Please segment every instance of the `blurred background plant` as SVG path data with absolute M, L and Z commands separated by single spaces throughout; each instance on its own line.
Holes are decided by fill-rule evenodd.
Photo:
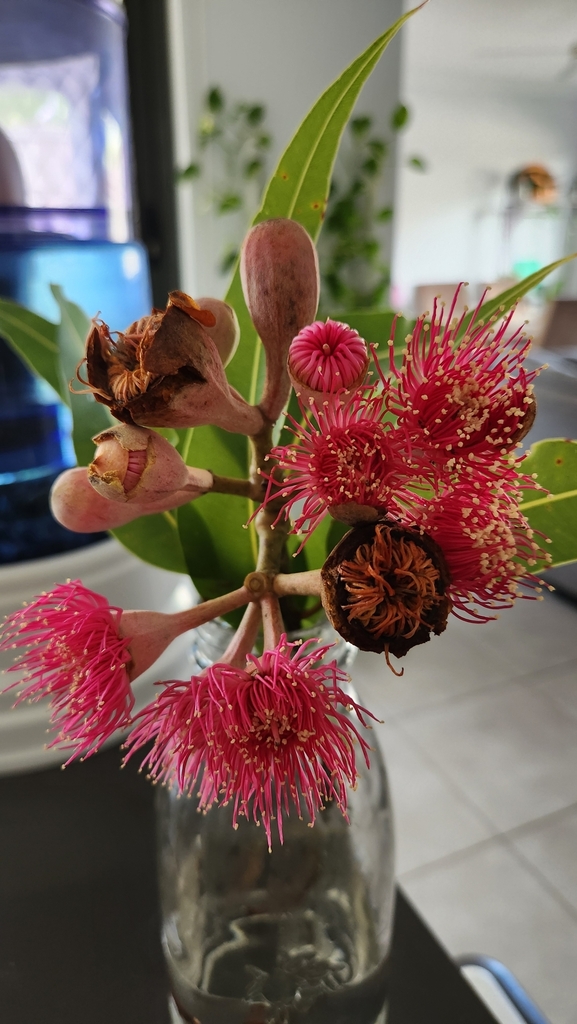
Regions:
M 374 309 L 388 305 L 388 291 L 390 280 L 390 266 L 383 258 L 383 238 L 378 226 L 390 223 L 393 216 L 393 205 L 382 205 L 381 189 L 386 163 L 392 151 L 392 139 L 375 134 L 373 117 L 365 114 L 351 119 L 341 147 L 331 188 L 325 221 L 319 242 L 319 258 L 321 270 L 321 311 L 326 315 L 342 310 Z M 392 136 L 409 123 L 410 111 L 404 104 L 399 104 L 392 112 L 389 123 Z M 422 157 L 411 156 L 407 163 L 416 170 L 423 171 L 427 168 Z
M 264 104 L 229 100 L 221 88 L 215 85 L 208 90 L 199 122 L 197 140 L 200 151 L 205 154 L 205 160 L 191 163 L 176 175 L 179 181 L 188 181 L 203 177 L 212 182 L 203 198 L 203 204 L 207 210 L 218 216 L 242 214 L 234 218 L 218 267 L 219 273 L 226 276 L 237 261 L 241 241 L 258 207 L 267 176 L 266 158 L 272 139 L 265 126 L 266 108 Z
M 365 113 L 351 121 L 340 149 L 319 244 L 321 280 L 321 314 L 327 315 L 344 310 L 364 310 L 387 306 L 391 267 L 383 257 L 383 234 L 378 227 L 392 222 L 393 206 L 382 204 L 382 186 L 386 164 L 392 152 L 392 136 L 408 124 L 411 115 L 407 106 L 399 103 L 390 116 L 391 139 L 375 133 L 374 118 Z M 237 259 L 241 242 L 256 210 L 268 172 L 267 158 L 272 144 L 272 137 L 266 123 L 267 109 L 263 102 L 231 101 L 220 86 L 213 86 L 207 91 L 198 125 L 197 144 L 205 158 L 193 162 L 176 174 L 179 181 L 202 179 L 205 186 L 201 201 L 204 211 L 218 217 L 228 216 L 230 222 L 227 240 L 218 263 L 218 271 L 223 277 L 231 271 Z M 406 163 L 416 171 L 426 171 L 423 157 L 411 156 Z

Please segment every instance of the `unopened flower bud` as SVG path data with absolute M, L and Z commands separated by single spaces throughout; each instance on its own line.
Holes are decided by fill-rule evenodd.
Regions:
M 240 338 L 240 328 L 237 316 L 233 308 L 228 303 L 212 297 L 203 297 L 198 300 L 198 304 L 204 309 L 208 310 L 214 315 L 216 322 L 214 326 L 205 326 L 206 333 L 212 338 L 221 358 L 223 365 L 227 366 L 235 354 Z
M 254 324 L 266 351 L 266 375 L 260 406 L 267 418 L 275 422 L 291 392 L 286 363 L 290 343 L 302 328 L 313 321 L 317 310 L 319 294 L 318 262 L 314 244 L 305 229 L 294 220 L 277 218 L 262 222 L 253 227 L 244 242 L 241 254 L 241 274 L 244 296 Z
M 425 533 L 382 522 L 356 526 L 344 537 L 330 554 L 321 571 L 323 604 L 328 617 L 334 627 L 345 639 L 361 649 L 401 657 L 413 647 L 429 640 L 431 632 L 437 635 L 444 631 L 452 604 L 446 592 L 451 578 L 440 546 Z
M 189 502 L 204 492 L 200 490 L 195 491 L 188 488 L 179 490 L 155 500 L 148 500 L 141 503 L 112 501 L 98 493 L 90 484 L 86 467 L 76 467 L 65 471 L 59 476 L 53 485 L 50 496 L 50 505 L 53 516 L 62 525 L 73 532 L 90 533 L 116 529 L 144 515 L 171 510 Z
M 356 389 L 365 379 L 369 363 L 369 357 L 366 344 L 357 331 L 346 324 L 329 319 L 325 322 L 317 321 L 303 328 L 291 343 L 288 358 L 288 372 L 296 392 L 304 403 L 310 404 L 311 399 L 319 401 L 328 393 L 336 393 L 345 389 L 349 391 Z
M 97 446 L 94 460 L 88 468 L 88 478 L 95 490 L 104 497 L 113 501 L 142 503 L 151 500 L 160 499 L 187 486 L 188 480 L 187 467 L 180 455 L 168 441 L 156 432 L 149 429 L 124 424 L 105 431 L 93 438 Z M 211 473 L 206 473 L 206 490 L 211 487 Z

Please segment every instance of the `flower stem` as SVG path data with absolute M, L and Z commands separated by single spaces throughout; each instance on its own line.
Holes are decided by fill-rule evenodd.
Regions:
M 321 593 L 321 574 L 320 570 L 311 570 L 306 572 L 290 574 L 286 574 L 280 573 L 275 576 L 273 583 L 273 589 L 275 594 L 279 596 L 297 595 L 304 596 L 319 596 Z
M 261 480 L 257 485 L 251 480 L 221 476 L 212 474 L 212 481 L 211 492 L 238 496 L 251 499 L 257 502 L 262 500 L 263 485 Z
M 171 616 L 171 620 L 178 632 L 175 632 L 175 636 L 201 625 L 213 619 L 227 614 L 253 601 L 253 595 L 244 586 L 220 597 L 203 602 L 191 608 Z
M 261 602 L 263 623 L 264 645 L 264 650 L 273 650 L 278 644 L 282 633 L 286 632 L 278 599 L 275 594 L 269 593 L 263 597 Z
M 239 668 L 245 668 L 246 658 L 253 648 L 261 622 L 262 614 L 260 602 L 252 602 L 247 608 L 239 626 L 220 661 Z

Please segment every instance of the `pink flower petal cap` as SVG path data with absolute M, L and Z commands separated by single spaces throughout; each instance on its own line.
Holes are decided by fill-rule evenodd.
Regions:
M 317 321 L 305 327 L 293 340 L 290 347 L 288 361 L 289 374 L 296 392 L 306 401 L 328 393 L 335 393 L 344 389 L 353 390 L 363 383 L 369 364 L 369 357 L 366 344 L 357 331 L 346 324 L 328 319 L 326 322 Z

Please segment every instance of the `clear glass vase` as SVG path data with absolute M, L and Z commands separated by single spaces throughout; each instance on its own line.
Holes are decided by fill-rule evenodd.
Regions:
M 394 887 L 393 840 L 391 810 L 385 767 L 371 732 L 371 767 L 368 771 L 359 750 L 357 760 L 360 776 L 356 788 L 349 791 L 349 822 L 344 819 L 336 804 L 329 804 L 317 818 L 314 828 L 294 815 L 285 820 L 283 846 L 277 839 L 270 854 L 263 828 L 242 818 L 234 830 L 231 806 L 198 813 L 196 798 L 179 798 L 174 790 L 159 786 L 158 801 L 159 866 L 164 948 L 172 991 L 171 1010 L 173 1021 L 200 1024 L 384 1024 L 386 1017 Z M 215 622 L 196 630 L 192 654 L 193 674 L 221 656 L 231 633 L 225 623 Z M 321 630 L 323 640 L 339 640 L 332 653 L 342 667 L 349 665 L 356 652 L 325 625 Z

